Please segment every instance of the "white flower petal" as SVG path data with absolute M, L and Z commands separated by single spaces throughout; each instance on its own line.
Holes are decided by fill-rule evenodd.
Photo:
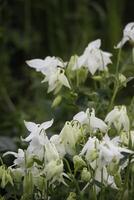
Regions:
M 63 73 L 61 73 L 58 78 L 62 85 L 67 86 L 65 87 L 71 88 L 67 78 L 66 77 Z
M 40 129 L 44 129 L 45 130 L 51 127 L 54 121 L 54 119 L 51 120 L 46 122 L 45 122 L 40 125 Z
M 40 71 L 44 66 L 45 68 L 45 63 L 43 59 L 34 59 L 26 61 L 27 65 L 28 65 L 33 68 L 34 68 L 38 71 Z
M 38 124 L 37 124 L 33 122 L 28 122 L 24 120 L 24 123 L 26 127 L 28 130 L 28 131 L 33 132 L 31 131 L 36 131 L 37 127 L 38 129 Z

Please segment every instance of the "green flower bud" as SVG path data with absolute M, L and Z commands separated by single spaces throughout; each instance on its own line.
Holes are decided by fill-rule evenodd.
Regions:
M 70 193 L 66 200 L 76 200 L 76 193 L 72 192 L 70 192 Z
M 1 187 L 4 188 L 5 188 L 6 184 L 7 184 L 6 175 L 6 171 L 3 171 L 3 173 L 1 183 Z
M 74 168 L 76 172 L 77 170 L 81 169 L 86 166 L 86 163 L 80 156 L 76 155 L 73 157 Z
M 86 181 L 84 182 L 89 182 L 91 179 L 91 173 L 86 169 L 88 168 L 83 168 L 82 172 L 81 173 L 81 180 Z
M 13 185 L 13 180 L 12 179 L 10 170 L 5 168 L 5 166 L 1 166 L 0 168 L 0 172 L 1 186 L 3 188 L 5 188 L 6 184 L 9 183 L 12 185 Z
M 59 94 L 54 100 L 52 104 L 52 107 L 56 107 L 61 103 L 62 99 L 62 98 Z
M 8 170 L 6 174 L 6 179 L 13 187 L 14 183 L 13 185 L 13 180 L 11 176 L 10 170 Z
M 98 75 L 99 76 L 93 76 L 92 78 L 96 81 L 101 81 L 102 80 L 102 76 Z
M 124 86 L 125 88 L 126 86 L 126 80 L 127 80 L 125 76 L 123 74 L 119 74 L 119 78 L 118 76 L 120 85 Z

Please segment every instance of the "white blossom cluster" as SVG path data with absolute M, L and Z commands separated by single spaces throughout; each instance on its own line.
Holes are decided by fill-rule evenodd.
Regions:
M 33 181 L 35 185 L 40 181 L 44 177 L 51 184 L 55 184 L 55 182 L 61 182 L 66 185 L 66 179 L 69 178 L 64 168 L 64 157 L 69 155 L 74 163 L 74 168 L 80 169 L 81 174 L 81 178 L 84 182 L 87 178 L 87 174 L 90 174 L 88 182 L 90 182 L 94 180 L 101 183 L 102 171 L 103 173 L 103 184 L 106 186 L 110 186 L 118 190 L 118 184 L 115 177 L 116 174 L 120 174 L 122 170 L 126 167 L 128 160 L 128 156 L 125 158 L 124 154 L 130 155 L 133 154 L 133 151 L 129 150 L 129 137 L 131 132 L 131 139 L 134 146 L 134 131 L 130 131 L 130 125 L 129 120 L 125 106 L 116 106 L 112 111 L 108 113 L 104 121 L 95 116 L 95 112 L 93 108 L 92 110 L 87 109 L 86 112 L 81 111 L 74 116 L 72 121 L 66 122 L 60 133 L 52 135 L 49 139 L 47 135 L 46 130 L 52 126 L 53 120 L 45 122 L 41 124 L 36 124 L 32 122 L 24 122 L 29 134 L 23 141 L 27 142 L 28 146 L 26 150 L 18 149 L 18 153 L 12 152 L 7 152 L 3 155 L 12 154 L 15 156 L 14 164 L 10 167 L 14 174 L 18 174 L 18 172 L 21 177 L 25 176 L 26 170 L 31 172 L 33 177 Z M 109 136 L 112 128 L 118 136 L 114 137 Z M 126 161 L 121 164 L 120 161 L 124 159 L 124 157 Z M 96 187 L 97 191 L 98 189 L 97 185 Z
M 51 57 L 49 56 L 44 59 L 33 59 L 25 62 L 29 65 L 29 66 L 35 69 L 37 70 L 35 71 L 41 72 L 44 76 L 45 74 L 45 79 L 41 82 L 48 82 L 48 92 L 50 92 L 54 90 L 60 90 L 62 86 L 63 85 L 68 88 L 70 89 L 71 87 L 69 81 L 66 76 L 66 73 L 65 73 L 68 68 L 68 66 L 69 62 L 63 62 L 62 59 L 55 57 Z M 107 65 L 113 62 L 111 61 L 110 57 L 113 55 L 111 53 L 105 52 L 100 49 L 101 44 L 101 40 L 99 39 L 98 39 L 94 41 L 90 43 L 89 43 L 83 54 L 79 57 L 76 58 L 75 63 L 73 63 L 72 71 L 77 70 L 84 67 L 88 69 L 89 73 L 90 72 L 93 76 L 97 70 L 102 71 L 107 70 Z
M 68 79 L 66 75 L 66 71 L 68 67 L 69 62 L 64 62 L 61 58 L 48 56 L 44 59 L 34 59 L 26 61 L 27 65 L 35 69 L 36 69 L 37 72 L 41 72 L 45 77 L 43 81 L 41 82 L 48 82 L 48 92 L 53 92 L 51 91 L 55 90 L 59 91 L 63 85 L 68 88 L 70 89 L 71 87 Z M 107 52 L 105 52 L 100 49 L 101 45 L 101 41 L 102 40 L 98 39 L 94 41 L 88 44 L 88 45 L 81 56 L 76 56 L 75 62 L 74 62 L 72 67 L 72 71 L 80 69 L 84 67 L 85 68 L 93 75 L 98 71 L 105 71 L 107 70 L 107 66 L 112 63 L 111 58 L 112 54 Z M 128 24 L 127 24 L 123 32 L 123 37 L 121 41 L 117 44 L 116 48 L 122 48 L 123 45 L 128 41 L 132 43 L 133 45 L 134 41 L 134 23 L 132 22 Z
M 31 172 L 33 184 L 41 190 L 45 180 L 50 185 L 55 185 L 57 183 L 64 183 L 67 187 L 69 179 L 71 179 L 70 172 L 66 171 L 65 160 L 69 158 L 69 162 L 72 162 L 74 166 L 72 172 L 74 176 L 78 173 L 80 174 L 81 180 L 86 185 L 92 183 L 99 183 L 109 186 L 115 189 L 119 189 L 121 182 L 121 173 L 128 164 L 129 159 L 128 158 L 134 154 L 132 150 L 134 147 L 134 130 L 131 130 L 130 121 L 128 116 L 126 107 L 124 105 L 120 106 L 115 106 L 106 116 L 104 120 L 96 117 L 94 108 L 88 108 L 85 112 L 83 111 L 76 114 L 71 121 L 66 121 L 60 133 L 48 137 L 47 131 L 52 125 L 54 121 L 53 119 L 49 121 L 39 124 L 23 121 L 29 133 L 29 134 L 25 139 L 21 138 L 27 145 L 26 150 L 18 149 L 18 152 L 6 152 L 4 155 L 12 154 L 15 158 L 14 162 L 10 169 L 16 179 L 21 181 L 27 173 Z M 44 59 L 35 59 L 27 61 L 27 64 L 31 67 L 42 73 L 45 77 L 43 82 L 48 82 L 48 92 L 55 91 L 59 91 L 63 85 L 70 89 L 71 85 L 66 72 L 69 66 L 69 62 L 63 62 L 59 57 L 49 57 L 49 56 Z M 99 39 L 88 44 L 84 52 L 81 56 L 76 56 L 72 67 L 71 68 L 71 73 L 75 73 L 75 71 L 85 68 L 93 75 L 98 71 L 102 71 L 107 70 L 108 64 L 112 63 L 111 58 L 112 54 L 105 52 L 100 49 L 101 44 L 101 40 Z M 134 42 L 134 23 L 130 23 L 125 27 L 122 40 L 117 46 L 117 48 L 121 48 L 127 41 Z M 119 76 L 118 79 L 124 83 L 126 80 L 123 76 Z M 99 191 L 98 184 L 96 184 L 96 191 Z

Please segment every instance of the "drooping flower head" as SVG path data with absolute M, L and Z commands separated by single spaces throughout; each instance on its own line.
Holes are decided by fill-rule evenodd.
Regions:
M 88 68 L 88 69 L 93 76 L 97 70 L 102 71 L 107 69 L 107 65 L 111 63 L 112 63 L 110 58 L 112 55 L 111 53 L 105 52 L 100 49 L 101 43 L 101 41 L 102 40 L 98 39 L 94 41 L 90 43 L 89 43 L 84 52 L 78 59 L 77 61 L 77 65 L 76 65 L 78 69 L 82 67 L 84 67 Z
M 44 60 L 42 59 L 33 59 L 25 62 L 29 65 L 29 66 L 35 69 L 37 70 L 35 71 L 41 72 L 44 76 L 45 74 L 45 79 L 41 82 L 48 82 L 49 87 L 48 88 L 48 92 L 50 92 L 58 88 L 59 90 L 62 86 L 63 85 L 69 88 L 70 88 L 70 86 L 66 76 L 65 75 L 65 71 L 66 63 L 62 62 L 59 58 L 47 56 Z
M 33 122 L 28 122 L 24 121 L 26 127 L 30 133 L 29 136 L 24 139 L 27 143 L 28 142 L 32 141 L 33 138 L 35 138 L 39 140 L 40 144 L 44 144 L 43 141 L 44 143 L 43 138 L 43 136 L 45 132 L 45 130 L 46 130 L 51 127 L 53 123 L 53 118 L 52 120 L 45 122 L 44 122 L 41 124 L 37 124 Z
M 84 124 L 88 125 L 91 131 L 96 132 L 98 130 L 99 130 L 104 133 L 107 131 L 107 126 L 104 121 L 100 119 L 95 116 L 95 111 L 93 108 L 91 111 L 88 109 L 87 108 L 86 112 L 80 111 L 82 112 L 77 113 L 73 118 L 73 119 L 78 121 L 82 124 Z
M 122 39 L 118 44 L 116 48 L 121 48 L 127 41 L 131 41 L 129 42 L 134 43 L 134 22 L 130 22 L 132 23 L 128 23 L 125 27 L 123 33 L 123 38 Z
M 110 127 L 113 124 L 118 131 L 122 130 L 121 129 L 128 132 L 130 127 L 130 124 L 129 119 L 127 113 L 126 107 L 124 106 L 115 106 L 113 110 L 108 113 L 105 119 L 105 123 L 106 121 Z
M 71 155 L 75 155 L 76 151 L 76 145 L 80 140 L 83 136 L 83 135 L 80 125 L 78 121 L 72 121 L 70 122 L 66 122 L 62 130 L 61 131 L 59 136 L 61 140 L 61 143 L 64 145 L 66 153 L 70 154 Z

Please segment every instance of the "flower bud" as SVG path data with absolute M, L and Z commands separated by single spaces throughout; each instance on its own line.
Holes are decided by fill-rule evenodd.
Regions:
M 101 81 L 102 80 L 102 76 L 98 75 L 99 76 L 93 76 L 92 78 L 96 81 Z
M 10 171 L 9 169 L 5 169 L 5 166 L 1 166 L 0 169 L 0 173 L 1 185 L 2 189 L 3 187 L 4 189 L 8 182 L 9 183 L 12 185 L 13 185 L 13 182 Z
M 13 183 L 13 179 L 12 179 L 10 171 L 8 170 L 6 174 L 6 178 L 9 183 L 13 186 L 14 184 Z
M 72 192 L 70 192 L 70 193 L 66 200 L 76 200 L 76 193 Z
M 59 94 L 54 100 L 52 104 L 52 108 L 53 106 L 54 108 L 58 106 L 61 102 L 62 100 L 62 98 Z
M 1 183 L 1 187 L 4 188 L 5 188 L 6 184 L 7 184 L 6 175 L 6 171 L 3 171 L 3 173 Z
M 91 173 L 86 169 L 88 168 L 83 168 L 82 172 L 81 173 L 81 180 L 86 181 L 84 182 L 89 182 L 91 179 Z
M 126 82 L 127 78 L 122 74 L 119 74 L 118 78 L 119 80 L 120 85 L 126 87 Z
M 86 163 L 80 156 L 76 155 L 73 157 L 74 168 L 76 172 L 77 170 L 81 169 L 86 166 Z

